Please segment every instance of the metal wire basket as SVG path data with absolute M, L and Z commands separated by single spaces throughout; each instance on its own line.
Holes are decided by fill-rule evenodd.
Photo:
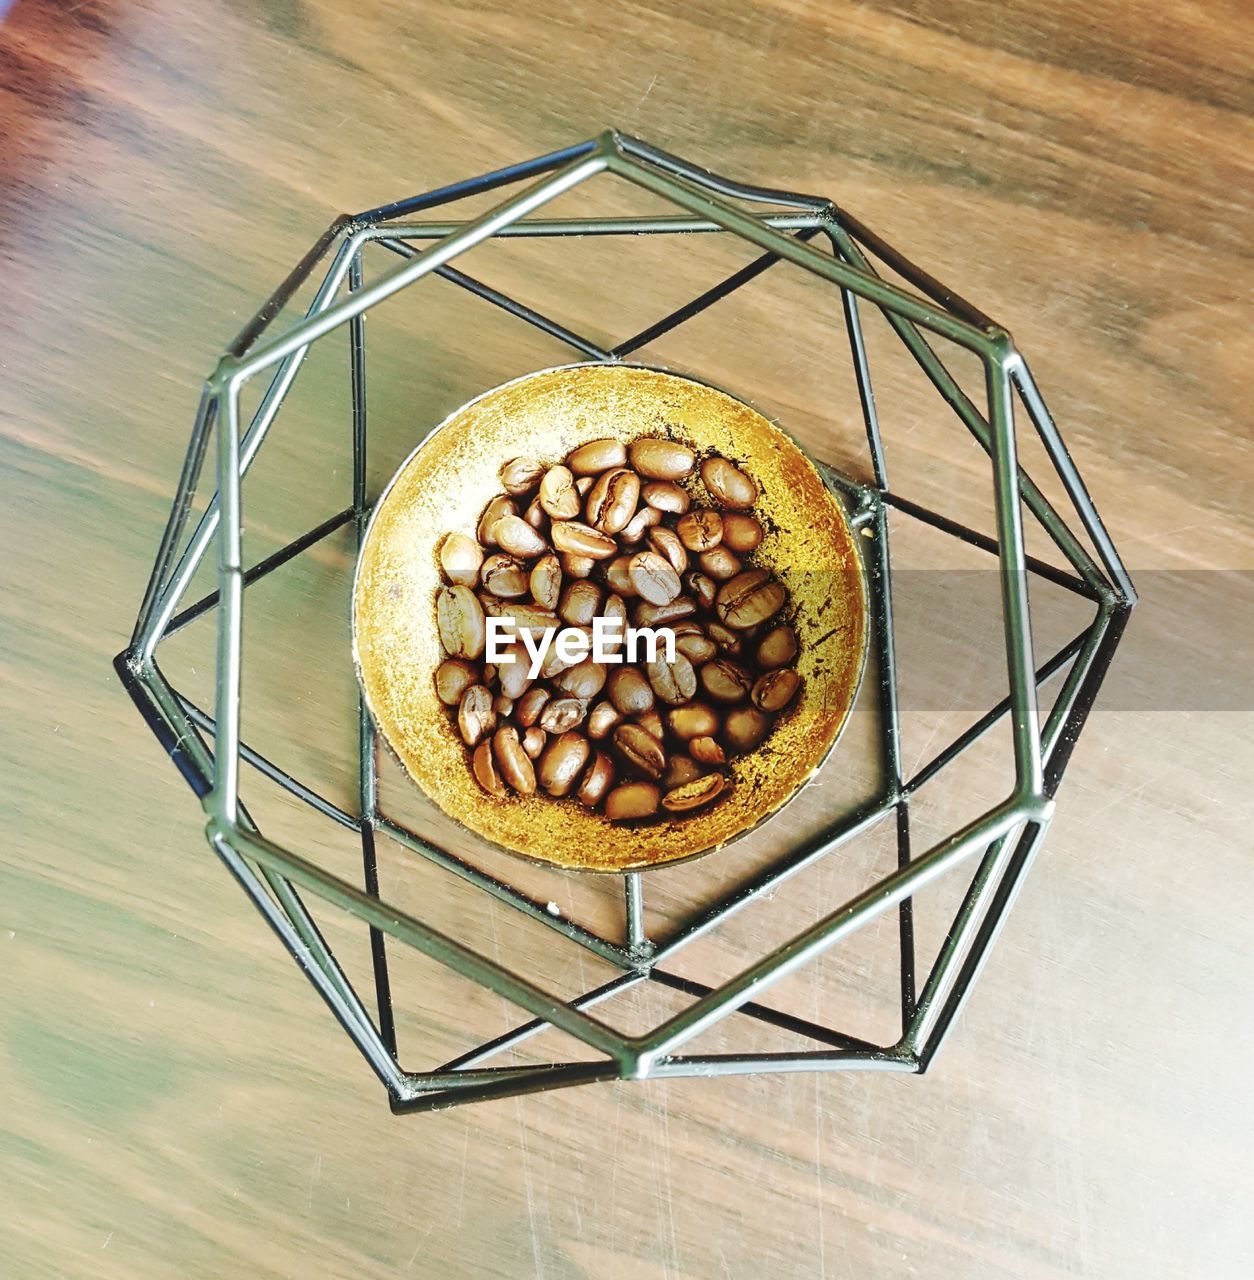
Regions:
M 314 985 L 385 1086 L 394 1111 L 415 1111 L 593 1081 L 739 1073 L 863 1069 L 923 1073 L 961 1008 L 1047 828 L 1061 778 L 1137 596 L 1029 370 L 1006 331 L 827 199 L 735 183 L 612 130 L 587 143 L 334 222 L 230 346 L 206 383 L 171 513 L 130 644 L 114 665 L 146 722 L 204 806 L 209 842 Z M 378 801 L 377 739 L 363 708 L 354 767 L 359 804 L 351 812 L 273 763 L 240 738 L 244 590 L 346 526 L 361 535 L 371 509 L 367 478 L 366 312 L 433 274 L 595 361 L 619 361 L 709 309 L 780 262 L 838 291 L 869 452 L 867 481 L 834 474 L 867 541 L 874 669 L 883 783 L 874 799 L 832 817 L 818 836 L 788 848 L 660 939 L 645 930 L 645 873 L 622 875 L 622 939 L 597 932 L 391 816 Z M 901 513 L 996 559 L 1010 693 L 910 777 L 903 768 L 888 512 Z M 665 237 L 679 245 L 696 232 L 733 237 L 761 252 L 753 261 L 627 340 L 608 348 L 464 273 L 453 261 L 486 241 L 514 237 Z M 241 486 L 312 346 L 344 326 L 350 340 L 352 495 L 346 509 L 252 566 L 242 560 Z M 863 328 L 862 306 L 874 307 L 991 463 L 995 532 L 983 534 L 891 487 Z M 376 844 L 381 835 L 615 966 L 612 980 L 569 1000 L 380 897 Z M 724 982 L 704 983 L 676 973 L 670 963 L 680 950 L 884 819 L 896 824 L 896 868 Z M 766 990 L 890 910 L 895 912 L 900 1035 L 879 1044 L 764 1004 Z M 394 939 L 514 1004 L 531 1020 L 430 1070 L 408 1071 L 399 1062 L 387 939 Z M 911 846 L 910 803 L 917 791 L 1008 717 L 1015 784 L 1001 802 L 920 853 Z M 357 885 L 265 835 L 240 800 L 241 765 L 247 765 L 361 841 L 362 879 Z M 175 689 L 155 659 L 160 643 L 210 610 L 217 613 L 216 703 L 212 716 Z M 544 205 L 601 174 L 611 174 L 671 205 L 677 213 L 625 217 L 535 218 Z M 1034 576 L 1062 587 L 1093 608 L 1085 629 L 1038 668 L 1034 657 L 1028 581 Z M 913 897 L 933 881 L 972 861 L 976 866 L 937 954 L 917 979 Z M 324 900 L 368 928 L 374 981 L 373 1015 L 314 921 L 302 892 Z M 626 1034 L 588 1010 L 628 987 L 648 981 L 688 998 L 686 1006 L 641 1034 Z M 801 1050 L 694 1055 L 683 1047 L 734 1012 L 810 1042 Z M 1037 436 L 1079 523 L 1079 534 L 1024 471 L 1017 454 L 1016 405 Z M 582 1041 L 592 1057 L 521 1065 L 484 1064 L 551 1027 Z M 976 357 L 983 372 L 985 404 L 966 393 L 933 343 L 939 338 Z M 479 216 L 422 222 L 416 215 L 519 184 L 522 188 Z M 316 271 L 325 272 L 303 319 L 275 336 L 269 326 Z M 1024 512 L 1044 529 L 1068 568 L 1027 554 Z M 217 546 L 217 590 L 180 609 L 198 569 Z M 193 521 L 194 499 L 211 439 L 216 444 L 216 492 Z M 367 281 L 361 254 L 378 245 L 400 259 L 391 269 Z M 269 381 L 244 427 L 240 396 L 262 375 Z M 1046 715 L 1037 706 L 1042 685 L 1066 671 Z

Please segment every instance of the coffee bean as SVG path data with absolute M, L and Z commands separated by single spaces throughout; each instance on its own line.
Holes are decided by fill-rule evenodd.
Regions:
M 646 536 L 650 549 L 667 560 L 678 575 L 682 575 L 688 569 L 688 556 L 687 551 L 680 539 L 673 531 L 665 527 L 657 527 Z
M 493 751 L 500 775 L 515 792 L 524 795 L 534 794 L 536 787 L 535 771 L 531 760 L 523 748 L 516 728 L 512 725 L 503 725 L 496 730 L 492 741 Z
M 741 572 L 743 567 L 742 562 L 725 547 L 721 545 L 699 555 L 698 561 L 702 570 L 711 578 L 721 582 L 729 580 Z
M 769 668 L 781 667 L 793 661 L 798 652 L 798 643 L 796 633 L 790 625 L 780 624 L 766 633 L 760 641 L 757 651 L 757 660 L 763 666 Z
M 550 734 L 562 734 L 574 728 L 584 719 L 585 705 L 579 698 L 567 696 L 555 699 L 547 703 L 540 714 L 538 723 L 540 727 Z
M 507 462 L 502 467 L 499 474 L 506 491 L 514 495 L 521 495 L 533 490 L 539 483 L 545 469 L 534 460 L 520 456 Z
M 794 670 L 785 667 L 772 670 L 761 676 L 755 684 L 752 691 L 752 700 L 757 707 L 766 712 L 777 712 L 787 705 L 795 695 L 800 685 L 800 678 Z
M 647 505 L 665 513 L 682 515 L 689 510 L 691 500 L 686 491 L 672 481 L 656 480 L 643 485 L 641 496 Z
M 569 624 L 579 626 L 589 626 L 596 615 L 601 603 L 601 589 L 595 582 L 581 579 L 568 585 L 562 595 L 558 610 L 559 616 Z
M 753 516 L 737 512 L 726 512 L 723 517 L 723 535 L 722 544 L 739 555 L 749 554 L 759 546 L 763 537 L 762 525 Z
M 507 789 L 497 770 L 491 743 L 485 740 L 476 747 L 472 754 L 472 773 L 479 785 L 489 794 L 498 799 L 503 799 L 508 795 Z
M 567 467 L 558 465 L 547 469 L 540 483 L 539 501 L 545 512 L 555 521 L 572 519 L 580 513 L 581 500 L 575 486 L 574 476 Z
M 687 549 L 696 553 L 708 552 L 719 544 L 722 538 L 723 526 L 722 517 L 718 512 L 703 508 L 689 511 L 679 519 L 676 525 L 676 534 Z
M 757 485 L 752 478 L 724 458 L 715 456 L 703 461 L 700 469 L 702 481 L 709 492 L 723 505 L 734 509 L 745 510 L 752 507 L 758 495 Z
M 542 752 L 546 744 L 548 736 L 544 730 L 536 725 L 526 729 L 521 739 L 523 748 L 529 759 L 534 761 Z
M 701 683 L 710 696 L 720 702 L 735 702 L 742 701 L 749 697 L 753 683 L 752 678 L 746 669 L 725 656 L 709 662 L 700 669 Z
M 530 503 L 525 510 L 522 518 L 534 529 L 543 535 L 547 529 L 548 518 L 537 496 Z
M 643 603 L 637 605 L 635 612 L 636 625 L 642 627 L 656 627 L 675 622 L 691 617 L 697 610 L 696 602 L 686 597 L 681 596 L 664 605 L 655 605 Z
M 478 524 L 476 536 L 479 543 L 483 546 L 493 546 L 492 531 L 496 523 L 505 516 L 518 514 L 515 505 L 507 495 L 498 495 L 487 504 Z
M 651 479 L 676 481 L 690 475 L 696 458 L 691 449 L 672 441 L 653 438 L 640 438 L 632 442 L 629 451 L 632 465 L 636 472 Z
M 519 601 L 508 604 L 499 615 L 510 618 L 515 629 L 520 632 L 525 631 L 535 635 L 560 626 L 560 621 L 556 614 L 532 603 Z
M 718 651 L 717 646 L 708 636 L 699 631 L 687 634 L 680 634 L 676 631 L 676 648 L 696 666 L 709 661 Z
M 734 656 L 740 654 L 743 646 L 742 637 L 736 632 L 716 621 L 709 621 L 706 627 L 707 634 L 716 645 L 720 651 Z
M 556 679 L 557 686 L 570 695 L 579 699 L 586 704 L 598 695 L 606 684 L 606 667 L 589 657 L 563 672 Z
M 649 680 L 657 697 L 668 704 L 675 705 L 688 701 L 694 696 L 697 686 L 696 673 L 690 661 L 682 654 L 677 652 L 673 662 L 667 662 L 663 657 L 645 664 Z
M 499 663 L 497 667 L 497 677 L 502 693 L 513 701 L 521 698 L 528 690 L 533 682 L 529 674 L 530 658 L 521 645 L 512 645 L 509 650 L 509 660 Z
M 580 446 L 569 455 L 566 463 L 576 475 L 594 475 L 625 464 L 627 456 L 626 448 L 620 441 L 606 438 L 592 441 Z
M 521 561 L 508 554 L 494 554 L 485 560 L 481 569 L 481 578 L 484 586 L 491 595 L 503 599 L 516 599 L 529 594 L 529 573 Z
M 589 737 L 595 740 L 600 740 L 608 736 L 621 723 L 622 715 L 610 701 L 603 701 L 596 704 L 587 715 L 586 728 Z
M 479 673 L 470 663 L 459 659 L 447 659 L 437 667 L 435 675 L 436 691 L 440 701 L 449 706 L 456 706 L 467 688 L 479 681 Z
M 623 468 L 616 468 L 602 474 L 592 488 L 586 501 L 585 512 L 588 524 L 602 533 L 613 535 L 622 530 L 631 520 L 635 514 L 640 492 L 640 479 L 634 472 Z
M 771 718 L 755 707 L 749 705 L 735 708 L 728 713 L 724 727 L 724 734 L 728 745 L 734 751 L 742 753 L 749 751 L 758 746 L 765 737 L 772 724 Z
M 539 760 L 538 775 L 539 784 L 550 796 L 559 797 L 568 795 L 588 759 L 591 749 L 586 737 L 576 732 L 564 732 L 546 747 Z
M 654 778 L 659 778 L 664 771 L 666 760 L 661 742 L 644 728 L 634 723 L 624 723 L 613 732 L 613 744 L 629 765 Z
M 513 717 L 525 728 L 529 728 L 536 724 L 552 695 L 548 689 L 538 684 L 531 688 L 518 699 Z
M 502 550 L 513 556 L 525 559 L 531 559 L 544 554 L 548 549 L 548 545 L 536 530 L 523 519 L 517 516 L 505 516 L 493 526 L 493 537 Z
M 631 558 L 628 569 L 629 578 L 637 594 L 648 603 L 659 605 L 667 604 L 678 596 L 681 586 L 680 577 L 670 563 L 662 556 L 651 550 L 637 554 Z
M 612 821 L 628 821 L 648 817 L 656 813 L 660 802 L 660 793 L 658 787 L 650 783 L 634 781 L 622 784 L 609 792 L 605 801 L 605 816 Z
M 495 728 L 497 717 L 492 705 L 493 699 L 489 689 L 483 685 L 472 685 L 464 693 L 458 707 L 458 728 L 464 742 L 469 746 L 475 746 Z
M 745 630 L 764 622 L 778 612 L 783 606 L 786 596 L 783 586 L 764 569 L 756 568 L 742 573 L 725 584 L 718 593 L 716 608 L 720 618 L 726 625 L 737 630 Z
M 559 551 L 600 560 L 613 556 L 617 553 L 617 545 L 611 537 L 580 522 L 568 520 L 555 522 L 550 532 L 555 546 Z
M 591 575 L 598 562 L 590 557 L 563 553 L 559 555 L 559 563 L 565 576 L 574 579 L 585 579 Z
M 592 761 L 579 786 L 576 794 L 580 802 L 589 808 L 595 809 L 604 798 L 612 786 L 614 778 L 614 768 L 610 756 L 599 750 L 595 750 Z
M 705 573 L 694 571 L 685 576 L 684 582 L 689 591 L 697 601 L 701 608 L 708 609 L 713 605 L 717 591 L 717 586 L 714 580 Z
M 662 787 L 668 791 L 702 776 L 703 770 L 691 757 L 683 754 L 677 754 L 670 758 L 666 772 L 662 781 Z
M 530 572 L 529 579 L 530 592 L 535 603 L 542 608 L 549 611 L 556 610 L 560 596 L 562 581 L 562 569 L 557 556 L 551 553 L 542 556 L 536 561 Z
M 726 760 L 726 755 L 722 747 L 714 737 L 698 737 L 690 740 L 688 746 L 694 760 L 704 764 L 724 764 Z
M 603 604 L 600 616 L 606 620 L 606 630 L 603 635 L 603 646 L 608 653 L 617 654 L 623 646 L 627 621 L 627 605 L 620 595 L 611 593 Z
M 712 737 L 718 732 L 720 725 L 719 716 L 712 708 L 702 703 L 692 702 L 668 711 L 667 719 L 671 732 L 684 740 L 701 737 Z
M 442 542 L 439 553 L 441 567 L 447 579 L 454 584 L 473 586 L 478 582 L 479 570 L 484 558 L 483 549 L 475 540 L 461 533 L 449 533 Z
M 639 509 L 619 535 L 621 542 L 630 545 L 634 545 L 640 542 L 652 528 L 659 526 L 663 515 L 656 507 L 646 506 Z
M 437 623 L 442 644 L 449 656 L 473 660 L 482 657 L 486 641 L 486 626 L 483 609 L 478 599 L 467 585 L 441 587 L 437 593 Z
M 661 716 L 655 707 L 636 716 L 635 723 L 645 730 L 653 737 L 660 742 L 664 742 L 666 729 Z
M 634 716 L 650 709 L 654 703 L 654 693 L 651 685 L 637 668 L 632 666 L 619 665 L 614 667 L 608 679 L 608 695 L 614 707 L 622 716 Z
M 621 597 L 632 598 L 638 594 L 630 573 L 632 556 L 618 556 L 611 560 L 605 570 L 607 582 L 612 590 Z
M 725 786 L 725 778 L 719 773 L 705 775 L 676 787 L 667 792 L 662 799 L 662 806 L 670 811 L 680 813 L 688 812 L 709 804 L 721 794 Z
M 499 719 L 507 719 L 512 713 L 514 705 L 514 700 L 503 693 L 498 693 L 493 700 L 493 708 Z
M 582 504 L 593 486 L 595 482 L 594 477 L 590 475 L 578 477 L 575 481 L 575 488 Z

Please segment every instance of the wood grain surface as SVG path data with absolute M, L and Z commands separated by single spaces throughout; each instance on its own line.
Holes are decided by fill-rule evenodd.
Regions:
M 1250 7 L 1235 3 L 763 0 L 466 4 L 304 0 L 17 0 L 0 24 L 0 533 L 0 1206 L 0 1275 L 19 1277 L 908 1277 L 1241 1277 L 1254 1270 L 1248 1009 L 1254 937 L 1253 449 L 1252 445 Z M 200 810 L 136 715 L 109 666 L 129 635 L 204 378 L 220 349 L 332 218 L 580 140 L 611 124 L 741 179 L 829 194 L 1016 333 L 1146 598 L 1073 762 L 1046 847 L 972 999 L 931 1073 L 603 1085 L 394 1119 L 371 1075 L 205 846 Z M 245 730 L 268 753 L 349 802 L 353 693 L 344 615 L 354 548 L 330 541 L 250 591 Z M 650 354 L 746 394 L 834 464 L 865 471 L 837 299 L 777 268 Z M 568 358 L 561 347 L 438 281 L 371 314 L 372 491 L 442 415 L 486 385 Z M 913 631 L 902 636 L 908 764 L 919 765 L 997 696 L 985 562 L 902 526 L 898 563 L 914 573 Z M 473 271 L 601 340 L 621 339 L 747 259 L 710 236 L 699 245 L 485 246 Z M 342 343 L 311 361 L 245 489 L 248 556 L 259 557 L 348 501 Z M 988 470 L 882 330 L 869 334 L 897 487 L 985 524 Z M 384 888 L 400 903 L 571 995 L 603 979 L 602 968 L 396 850 L 385 851 Z M 884 869 L 889 842 L 875 838 L 744 914 L 684 961 L 689 977 L 725 978 Z M 413 1066 L 430 1065 L 513 1023 L 515 1012 L 420 960 L 397 956 L 400 1034 Z M 780 1007 L 892 1036 L 891 923 L 774 992 Z M 790 805 L 772 839 L 793 838 L 867 785 L 868 728 L 852 728 L 819 790 Z M 675 871 L 650 897 L 649 927 L 662 929 L 770 850 L 757 846 Z M 995 734 L 983 760 L 917 806 L 921 840 L 990 804 L 1003 789 Z M 605 883 L 519 868 L 500 856 L 487 864 L 595 923 L 609 912 Z M 258 797 L 285 837 L 350 876 L 355 853 L 306 810 Z M 187 628 L 163 661 L 193 697 L 211 687 L 212 631 Z M 429 806 L 389 775 L 389 801 L 446 837 Z M 331 917 L 328 936 L 360 974 L 366 940 Z M 599 210 L 656 210 L 612 183 L 590 196 Z M 937 945 L 954 892 L 920 911 L 921 941 Z M 673 1008 L 649 996 L 615 1010 L 631 1030 Z M 1041 648 L 1068 635 L 1062 604 L 1041 623 Z M 766 1037 L 727 1030 L 713 1047 L 764 1047 Z

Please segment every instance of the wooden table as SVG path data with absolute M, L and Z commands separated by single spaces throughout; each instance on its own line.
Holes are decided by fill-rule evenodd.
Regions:
M 3 887 L 0 891 L 0 1272 L 17 1277 L 423 1276 L 1233 1276 L 1254 1267 L 1249 1054 L 1254 696 L 1248 669 L 1252 595 L 1249 6 L 873 3 L 436 4 L 19 0 L 0 28 L 4 282 L 0 452 Z M 603 1086 L 394 1119 L 367 1070 L 203 844 L 200 811 L 136 716 L 108 665 L 128 636 L 204 378 L 225 341 L 336 213 L 367 207 L 587 137 L 609 123 L 737 177 L 830 194 L 1011 328 L 1029 356 L 1146 599 L 1074 760 L 1046 848 L 956 1033 L 927 1077 L 801 1077 Z M 352 546 L 330 543 L 258 589 L 254 616 L 280 636 L 256 671 L 252 707 L 286 761 L 342 787 L 340 743 L 327 728 L 352 709 L 341 605 Z M 751 393 L 813 445 L 856 467 L 856 419 L 824 397 L 840 346 L 839 310 L 788 283 L 757 291 L 688 338 L 674 359 Z M 437 313 L 434 293 L 372 328 L 383 433 L 370 478 L 375 489 L 424 430 L 474 389 L 564 357 L 561 348 L 482 310 Z M 487 249 L 480 273 L 612 338 L 642 326 L 724 263 L 593 264 Z M 334 369 L 310 377 L 248 487 L 248 538 L 258 553 L 299 531 L 347 484 Z M 397 855 L 387 870 L 400 897 L 574 990 L 585 973 L 559 967 L 550 941 Z M 959 607 L 955 631 L 923 628 L 913 680 L 924 707 L 906 739 L 913 764 L 973 715 L 982 681 Z M 467 1030 L 505 1027 L 510 1011 L 417 961 L 399 967 L 414 1055 L 457 1052 Z M 884 413 L 920 494 L 945 497 L 944 465 L 974 483 L 987 473 L 978 451 L 953 455 L 907 372 L 884 379 Z M 704 958 L 725 973 L 847 891 L 839 865 Z M 875 959 L 856 951 L 789 995 L 806 1014 L 866 996 Z M 309 816 L 282 807 L 287 836 L 352 875 L 353 861 Z M 168 658 L 194 693 L 209 687 L 208 632 Z M 351 965 L 366 955 L 355 931 L 328 924 Z M 908 565 L 968 567 L 920 545 Z M 958 663 L 958 683 L 932 665 L 933 650 Z

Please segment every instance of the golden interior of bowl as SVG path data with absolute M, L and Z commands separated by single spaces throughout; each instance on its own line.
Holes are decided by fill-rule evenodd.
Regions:
M 653 867 L 711 851 L 746 832 L 784 804 L 822 763 L 848 717 L 859 684 L 865 651 L 866 601 L 860 561 L 843 510 L 807 457 L 791 439 L 751 407 L 724 392 L 685 377 L 637 366 L 581 365 L 537 372 L 490 391 L 453 413 L 404 463 L 379 502 L 360 553 L 353 603 L 354 654 L 365 698 L 381 734 L 417 784 L 450 816 L 481 836 L 515 853 L 560 867 L 607 871 Z M 789 587 L 791 619 L 799 636 L 801 692 L 759 749 L 730 761 L 725 795 L 708 809 L 676 819 L 625 827 L 569 799 L 557 801 L 542 794 L 497 799 L 483 792 L 471 774 L 468 754 L 434 688 L 434 671 L 443 658 L 433 604 L 441 579 L 436 550 L 446 532 L 473 534 L 485 504 L 504 489 L 497 473 L 504 462 L 521 454 L 552 465 L 585 441 L 609 436 L 628 442 L 644 434 L 682 439 L 701 456 L 720 453 L 748 470 L 761 488 L 755 511 L 768 532 L 748 561 L 769 568 Z M 698 477 L 689 482 L 695 499 L 708 501 Z

